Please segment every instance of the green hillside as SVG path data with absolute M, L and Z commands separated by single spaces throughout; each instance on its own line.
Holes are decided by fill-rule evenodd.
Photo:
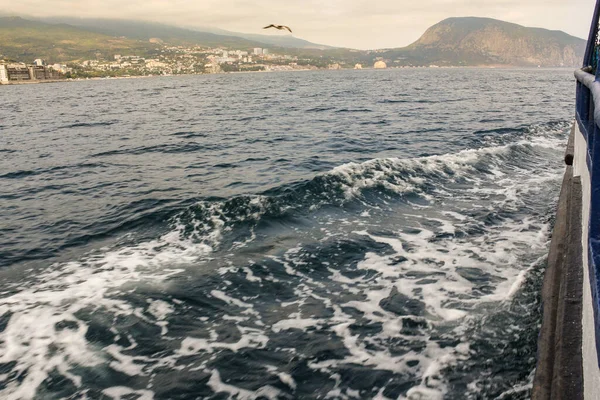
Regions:
M 167 42 L 175 44 L 201 44 L 207 46 L 229 46 L 237 48 L 256 47 L 274 47 L 308 49 L 330 49 L 334 47 L 317 44 L 289 35 L 255 34 L 248 34 L 213 28 L 190 27 L 184 28 L 151 22 L 128 20 L 63 17 L 43 18 L 42 22 L 57 23 L 64 23 L 84 29 L 113 36 L 122 36 L 144 40 L 152 38 L 159 38 Z
M 160 39 L 167 44 L 174 45 L 216 47 L 220 46 L 240 49 L 245 48 L 262 47 L 266 47 L 265 43 L 254 40 L 249 40 L 231 35 L 222 35 L 214 33 L 199 31 L 152 22 L 127 20 L 109 19 L 89 19 L 67 18 L 59 18 L 49 19 L 49 21 L 57 21 L 89 31 L 111 36 L 122 37 L 144 41 L 154 38 Z
M 143 41 L 114 37 L 89 31 L 64 24 L 50 24 L 26 20 L 18 17 L 0 18 L 0 58 L 31 62 L 36 58 L 42 58 L 50 62 L 62 62 L 95 58 L 98 53 L 103 57 L 109 58 L 116 53 L 134 53 L 138 55 L 147 55 L 154 52 L 156 46 Z
M 347 49 L 339 49 L 333 48 L 326 50 L 319 49 L 275 46 L 234 36 L 195 31 L 151 22 L 98 19 L 56 18 L 52 23 L 27 20 L 19 17 L 0 18 L 0 57 L 29 62 L 36 58 L 42 58 L 52 62 L 63 62 L 97 58 L 98 52 L 102 58 L 110 58 L 115 54 L 131 54 L 143 56 L 155 53 L 160 44 L 150 44 L 149 39 L 159 39 L 163 45 L 183 46 L 221 47 L 250 50 L 254 47 L 270 47 L 272 51 L 314 60 L 318 66 L 326 67 L 329 63 L 346 60 L 353 63 L 356 54 Z

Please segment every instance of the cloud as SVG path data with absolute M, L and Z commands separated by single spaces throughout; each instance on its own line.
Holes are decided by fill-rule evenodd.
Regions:
M 68 0 L 0 0 L 0 8 L 10 14 L 35 17 L 72 16 L 87 18 L 114 18 L 146 20 L 185 26 L 208 26 L 235 31 L 251 33 L 264 33 L 260 28 L 269 23 L 280 23 L 292 26 L 296 36 L 318 43 L 357 48 L 378 48 L 403 46 L 415 40 L 430 26 L 447 17 L 460 16 L 482 16 L 500 19 L 525 25 L 562 30 L 580 37 L 586 37 L 595 2 L 591 0 L 468 0 L 352 0 L 255 0 L 251 2 L 239 0 Z

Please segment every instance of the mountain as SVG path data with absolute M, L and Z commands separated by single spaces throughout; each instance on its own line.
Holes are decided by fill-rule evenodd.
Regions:
M 274 50 L 301 57 L 317 58 L 324 65 L 349 53 L 347 49 L 340 49 L 316 44 L 290 36 L 239 34 L 245 37 L 238 37 L 234 32 L 212 29 L 223 34 L 205 32 L 151 22 L 108 19 L 85 19 L 70 17 L 58 17 L 39 19 L 25 19 L 18 17 L 0 17 L 0 57 L 30 62 L 34 58 L 43 58 L 52 62 L 61 62 L 94 58 L 99 54 L 104 58 L 111 58 L 113 54 L 125 54 L 148 55 L 156 54 L 159 44 L 213 47 L 224 47 L 249 50 L 255 47 L 268 47 Z
M 41 22 L 28 20 L 18 17 L 1 17 L 0 22 L 0 59 L 4 58 L 32 62 L 34 58 L 41 58 L 54 62 L 96 58 L 98 53 L 107 59 L 116 53 L 134 53 L 142 55 L 150 54 L 156 46 L 149 43 L 131 39 L 114 37 L 89 31 L 65 24 L 49 24 Z
M 45 18 L 44 22 L 63 23 L 93 32 L 111 36 L 122 37 L 146 41 L 157 38 L 168 44 L 175 45 L 195 45 L 211 47 L 219 47 L 219 46 L 239 48 L 265 47 L 265 43 L 260 42 L 230 35 L 222 35 L 208 32 L 204 32 L 173 26 L 152 22 L 114 19 L 88 19 L 65 17 Z
M 532 28 L 488 18 L 466 17 L 462 18 L 448 18 L 431 27 L 414 43 L 404 48 L 385 50 L 381 56 L 392 61 L 396 64 L 409 65 L 470 65 L 545 66 L 549 67 L 560 66 L 574 67 L 580 65 L 585 51 L 586 41 L 559 31 L 554 31 L 538 28 Z
M 189 29 L 229 36 L 234 36 L 271 45 L 273 46 L 286 48 L 309 49 L 327 50 L 335 48 L 335 47 L 314 43 L 301 39 L 295 37 L 289 34 L 281 35 L 251 34 L 230 31 L 208 27 L 197 28 L 191 28 Z
M 334 47 L 314 43 L 288 35 L 249 34 L 229 31 L 211 27 L 179 27 L 150 22 L 112 19 L 89 19 L 68 17 L 43 18 L 43 22 L 58 23 L 63 23 L 97 32 L 118 36 L 134 37 L 140 39 L 148 39 L 157 37 L 161 39 L 182 44 L 198 43 L 210 46 L 219 46 L 246 47 L 250 46 L 261 47 L 268 45 L 286 48 L 311 49 L 330 49 Z
M 34 58 L 43 58 L 53 62 L 78 60 L 95 58 L 99 55 L 107 60 L 115 54 L 156 55 L 161 44 L 235 48 L 248 50 L 254 47 L 268 47 L 276 52 L 311 60 L 311 64 L 325 67 L 335 62 L 350 67 L 357 63 L 372 65 L 376 59 L 383 59 L 391 66 L 426 66 L 434 64 L 441 66 L 564 66 L 571 67 L 580 65 L 585 49 L 586 41 L 559 31 L 525 27 L 515 24 L 487 18 L 468 17 L 464 18 L 449 18 L 431 27 L 414 43 L 403 48 L 362 51 L 322 46 L 286 35 L 249 35 L 213 29 L 213 33 L 149 22 L 105 19 L 56 18 L 32 21 L 16 17 L 0 18 L 0 57 L 10 58 L 22 61 L 30 61 Z

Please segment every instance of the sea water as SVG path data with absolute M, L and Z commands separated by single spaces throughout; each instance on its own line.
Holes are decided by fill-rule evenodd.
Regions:
M 0 87 L 0 395 L 4 399 L 293 399 L 518 399 L 530 396 L 540 318 L 540 290 L 564 163 L 562 157 L 574 110 L 574 81 L 571 70 L 424 69 L 235 74 L 69 82 L 52 84 Z

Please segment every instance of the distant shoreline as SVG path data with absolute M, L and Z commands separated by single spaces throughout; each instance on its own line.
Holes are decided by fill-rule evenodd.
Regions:
M 114 77 L 69 78 L 68 79 L 11 81 L 0 83 L 0 86 L 33 85 L 37 84 L 92 81 L 130 79 L 154 78 L 163 77 L 195 76 L 212 75 L 245 74 L 276 73 L 304 72 L 317 71 L 329 71 L 333 72 L 344 71 L 369 71 L 376 70 L 380 71 L 391 70 L 423 70 L 428 69 L 432 70 L 449 69 L 529 69 L 533 70 L 542 69 L 576 69 L 576 67 L 543 67 L 521 66 L 491 65 L 483 65 L 481 66 L 453 66 L 431 67 L 389 67 L 384 69 L 370 68 L 353 69 L 349 68 L 343 69 L 302 69 L 286 70 L 264 71 L 235 71 L 218 73 L 202 74 L 187 74 L 165 75 L 122 76 Z
M 0 83 L 0 86 L 21 85 L 30 85 L 48 83 L 64 82 L 65 80 L 63 79 L 59 79 L 61 80 L 32 80 L 16 81 L 12 81 Z
M 37 84 L 52 83 L 75 82 L 79 81 L 102 80 L 128 79 L 151 78 L 161 76 L 159 75 L 148 75 L 146 76 L 138 76 L 116 77 L 104 77 L 82 78 L 72 78 L 48 80 L 33 80 L 13 81 L 5 82 L 0 84 L 0 86 L 21 85 L 28 85 Z M 193 75 L 192 73 L 187 75 Z

